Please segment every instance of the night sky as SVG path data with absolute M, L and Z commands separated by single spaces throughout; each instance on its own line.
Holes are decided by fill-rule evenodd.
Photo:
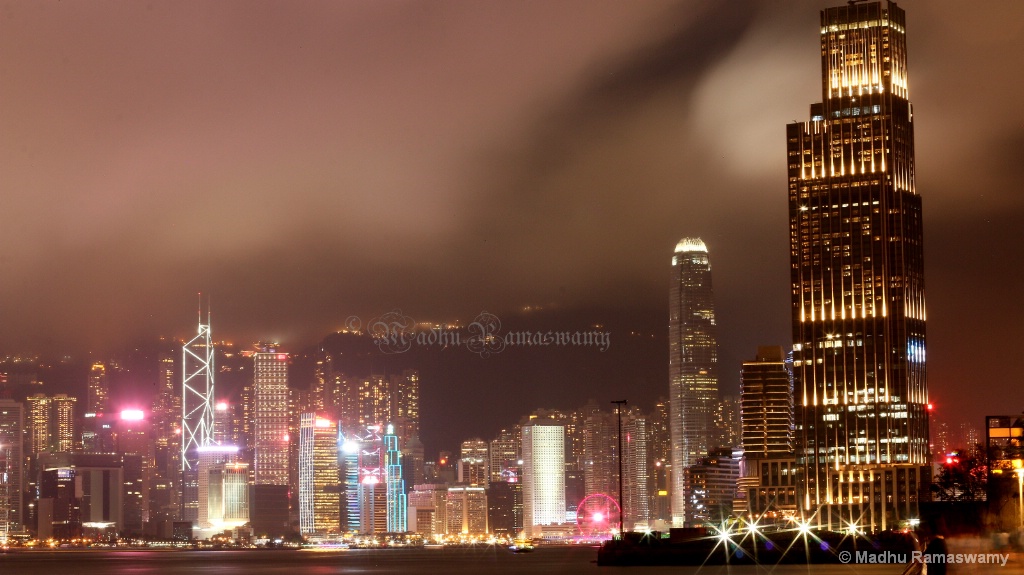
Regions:
M 572 400 L 650 399 L 667 391 L 668 264 L 678 238 L 699 235 L 709 246 L 720 331 L 722 392 L 736 393 L 740 360 L 752 358 L 759 344 L 790 345 L 788 230 L 785 170 L 785 124 L 808 117 L 808 105 L 821 99 L 818 10 L 838 2 L 606 2 L 600 1 L 450 2 L 174 2 L 0 1 L 0 350 L 101 356 L 139 337 L 188 336 L 194 329 L 197 291 L 212 294 L 215 338 L 244 342 L 270 338 L 295 351 L 342 327 L 350 315 L 368 319 L 397 308 L 417 320 L 468 322 L 484 310 L 529 327 L 523 306 L 544 307 L 546 321 L 569 330 L 608 324 L 615 353 L 544 349 L 442 369 L 424 381 L 424 418 L 456 422 L 444 441 L 512 423 L 530 406 L 574 407 Z M 924 201 L 930 391 L 940 417 L 981 424 L 983 415 L 1024 410 L 1021 390 L 1024 256 L 1024 106 L 1024 3 L 1009 0 L 980 3 L 906 0 L 910 83 L 916 129 L 917 188 Z M 505 401 L 509 383 L 519 386 L 515 400 Z

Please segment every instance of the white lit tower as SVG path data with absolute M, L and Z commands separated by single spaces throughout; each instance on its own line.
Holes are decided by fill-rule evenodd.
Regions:
M 669 423 L 672 467 L 671 508 L 673 526 L 682 527 L 686 520 L 685 469 L 707 454 L 714 428 L 714 417 L 718 396 L 716 323 L 712 287 L 712 278 L 708 249 L 700 238 L 689 237 L 679 241 L 672 258 L 670 293 L 669 349 L 670 353 Z
M 183 346 L 182 421 L 181 457 L 183 477 L 183 501 L 182 520 L 198 521 L 198 476 L 199 448 L 213 445 L 214 421 L 214 351 L 211 339 L 210 315 L 208 310 L 207 321 L 204 325 L 200 312 L 197 334 Z

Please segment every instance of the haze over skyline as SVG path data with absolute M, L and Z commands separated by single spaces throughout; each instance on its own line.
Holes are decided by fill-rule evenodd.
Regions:
M 656 335 L 653 345 L 666 344 L 670 256 L 679 238 L 698 235 L 707 243 L 713 265 L 723 393 L 738 390 L 739 361 L 753 357 L 759 344 L 791 345 L 784 124 L 807 116 L 807 102 L 820 100 L 817 12 L 833 2 L 651 2 L 636 4 L 606 2 L 510 3 L 47 3 L 0 3 L 0 139 L 5 225 L 0 226 L 0 350 L 110 353 L 136 338 L 191 333 L 197 291 L 213 294 L 215 339 L 279 341 L 294 351 L 341 327 L 350 315 L 370 318 L 397 308 L 417 319 L 470 321 L 483 310 L 510 318 L 526 305 L 558 310 L 570 330 L 615 319 L 611 345 L 621 350 L 629 331 Z M 1015 101 L 1023 86 L 1015 59 L 1024 52 L 1024 5 L 1004 1 L 960 11 L 961 3 L 907 1 L 911 99 L 915 110 L 917 181 L 923 203 L 928 315 L 928 387 L 942 419 L 979 422 L 982 415 L 1020 409 L 1003 398 L 1019 397 L 1022 253 L 1024 113 Z M 593 369 L 594 356 L 530 352 L 517 357 L 538 364 L 515 374 L 559 383 L 560 391 L 537 390 L 536 405 L 623 387 L 622 381 Z M 473 365 L 473 377 L 454 376 L 437 388 L 471 405 L 492 397 L 472 380 L 509 367 L 507 360 Z M 645 380 L 641 396 L 667 393 L 667 365 L 635 367 L 666 375 Z M 654 349 L 639 357 L 667 357 L 667 349 Z

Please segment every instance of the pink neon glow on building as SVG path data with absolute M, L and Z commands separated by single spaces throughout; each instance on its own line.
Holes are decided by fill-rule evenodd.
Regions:
M 120 419 L 126 421 L 139 421 L 144 419 L 144 413 L 142 410 L 134 409 L 127 409 L 121 411 L 120 415 Z

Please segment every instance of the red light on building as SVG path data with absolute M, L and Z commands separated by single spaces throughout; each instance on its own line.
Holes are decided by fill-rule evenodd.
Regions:
M 927 403 L 927 409 L 928 411 L 932 411 L 934 408 L 933 404 L 929 403 L 928 405 Z
M 286 361 L 287 359 L 287 354 L 277 354 L 277 360 L 282 361 Z

